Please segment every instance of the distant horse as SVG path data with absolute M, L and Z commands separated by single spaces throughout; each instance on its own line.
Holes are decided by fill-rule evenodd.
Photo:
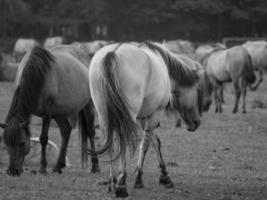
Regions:
M 82 49 L 83 50 L 92 58 L 93 56 L 98 50 L 107 45 L 113 43 L 112 41 L 98 40 L 94 40 L 96 41 L 86 42 L 74 42 L 71 44 L 77 47 Z
M 267 69 L 267 42 L 265 41 L 249 41 L 245 43 L 242 46 L 246 48 L 250 55 L 252 59 L 252 65 L 254 70 L 258 70 L 259 72 L 259 78 L 256 84 L 252 88 L 252 90 L 256 90 L 257 88 L 263 80 L 263 77 L 264 69 Z
M 36 40 L 28 38 L 19 38 L 16 42 L 14 46 L 13 54 L 16 62 L 20 62 L 21 58 L 27 53 L 31 51 L 34 47 L 39 46 L 39 44 Z
M 88 73 L 88 67 L 91 59 L 81 50 L 74 47 L 65 45 L 67 46 L 61 46 L 48 50 L 42 48 L 36 47 L 29 53 L 24 56 L 20 64 L 17 74 L 16 84 L 17 86 L 6 119 L 5 124 L 0 124 L 4 131 L 3 136 L 10 159 L 9 167 L 7 173 L 11 175 L 20 175 L 22 171 L 23 161 L 30 149 L 30 137 L 31 135 L 29 127 L 30 119 L 31 115 L 36 115 L 42 118 L 42 129 L 40 137 L 40 141 L 42 146 L 40 173 L 47 173 L 46 169 L 47 165 L 46 156 L 46 147 L 48 140 L 48 132 L 50 121 L 53 117 L 58 124 L 62 138 L 62 142 L 57 163 L 52 171 L 60 173 L 65 166 L 65 160 L 71 129 L 75 127 L 78 118 L 81 136 L 82 163 L 84 164 L 87 160 L 87 140 L 89 136 L 92 150 L 95 148 L 94 139 L 95 132 L 94 127 L 94 114 L 93 105 L 90 99 L 90 95 Z M 98 171 L 98 157 L 92 156 L 92 172 Z
M 44 48 L 48 48 L 47 49 L 55 47 L 63 44 L 64 40 L 63 37 L 59 36 L 54 36 L 56 37 L 50 37 L 45 39 L 44 44 L 43 43 Z
M 245 48 L 241 46 L 236 46 L 228 49 L 216 50 L 209 55 L 204 59 L 204 65 L 214 90 L 215 104 L 215 112 L 222 112 L 222 96 L 221 98 L 222 90 L 222 84 L 226 82 L 233 82 L 234 90 L 235 88 L 236 98 L 233 113 L 237 113 L 241 93 L 243 98 L 242 112 L 246 114 L 246 104 L 245 100 L 247 91 L 247 87 L 254 83 L 256 78 L 252 66 L 251 58 L 250 56 Z
M 199 95 L 197 87 L 198 77 L 197 73 L 187 67 L 168 50 L 158 43 L 146 42 L 139 47 L 131 44 L 114 44 L 106 46 L 99 50 L 92 59 L 89 70 L 90 92 L 98 114 L 100 127 L 103 133 L 107 135 L 106 145 L 95 153 L 100 154 L 108 151 L 112 160 L 120 158 L 120 173 L 116 185 L 115 193 L 117 197 L 123 197 L 128 196 L 126 185 L 126 153 L 127 147 L 133 153 L 137 146 L 137 128 L 136 121 L 140 120 L 141 126 L 143 130 L 142 142 L 140 148 L 135 185 L 136 188 L 143 187 L 142 176 L 143 163 L 150 141 L 156 152 L 159 164 L 161 170 L 160 183 L 167 187 L 173 187 L 173 183 L 167 173 L 166 166 L 161 153 L 161 147 L 160 140 L 156 134 L 154 134 L 154 129 L 158 127 L 159 121 L 158 115 L 162 114 L 165 110 L 165 107 L 169 104 L 172 109 L 178 111 L 185 122 L 189 131 L 194 131 L 200 126 L 200 116 L 198 108 L 199 101 L 198 100 Z M 115 146 L 117 140 L 120 148 L 116 157 L 112 157 L 112 153 Z M 109 190 L 111 187 L 113 176 L 112 161 L 111 162 L 110 171 Z

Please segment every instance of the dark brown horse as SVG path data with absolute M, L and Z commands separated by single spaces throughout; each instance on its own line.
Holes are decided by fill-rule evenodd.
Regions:
M 61 147 L 57 163 L 53 170 L 56 172 L 61 173 L 66 164 L 65 158 L 71 130 L 76 126 L 76 122 L 79 121 L 82 147 L 82 163 L 84 164 L 87 160 L 87 140 L 90 139 L 91 149 L 95 149 L 94 138 L 95 133 L 94 126 L 94 112 L 90 98 L 90 94 L 88 74 L 88 69 L 90 62 L 90 58 L 81 50 L 72 46 L 61 46 L 48 50 L 36 47 L 29 53 L 24 56 L 17 73 L 16 88 L 6 119 L 5 124 L 0 124 L 4 129 L 4 139 L 10 159 L 9 167 L 7 173 L 11 175 L 20 175 L 22 171 L 23 162 L 30 149 L 30 137 L 31 135 L 29 127 L 31 115 L 36 115 L 42 118 L 42 129 L 40 137 L 40 141 L 42 146 L 40 173 L 47 173 L 46 147 L 48 140 L 48 132 L 50 121 L 53 117 L 57 123 L 59 127 L 62 139 Z M 92 172 L 98 171 L 98 157 L 92 156 Z

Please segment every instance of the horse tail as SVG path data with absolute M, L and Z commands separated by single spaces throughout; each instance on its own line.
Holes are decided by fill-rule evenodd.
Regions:
M 79 130 L 81 143 L 81 155 L 82 167 L 87 166 L 88 156 L 87 152 L 88 144 L 88 138 L 93 138 L 95 137 L 94 120 L 95 116 L 94 113 L 93 106 L 92 102 L 90 102 L 79 112 L 78 121 Z
M 103 60 L 101 76 L 101 92 L 106 105 L 107 117 L 107 130 L 108 136 L 105 145 L 99 150 L 94 153 L 101 154 L 107 151 L 112 152 L 113 146 L 113 140 L 114 136 L 118 139 L 119 145 L 119 151 L 113 160 L 117 159 L 121 154 L 125 154 L 128 146 L 131 152 L 135 152 L 137 145 L 137 126 L 130 112 L 132 108 L 127 97 L 125 95 L 121 88 L 122 88 L 118 75 L 119 75 L 119 59 L 114 50 L 111 52 L 107 53 Z M 115 130 L 116 135 L 113 134 Z
M 244 77 L 248 84 L 249 84 L 249 88 L 251 89 L 251 85 L 256 81 L 256 76 L 253 69 L 252 63 L 252 59 L 250 55 L 247 51 L 248 50 L 244 49 L 245 55 L 245 62 Z

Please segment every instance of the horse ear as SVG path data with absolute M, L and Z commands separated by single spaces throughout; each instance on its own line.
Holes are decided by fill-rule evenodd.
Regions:
M 5 129 L 7 125 L 4 123 L 0 123 L 0 127 L 4 129 Z

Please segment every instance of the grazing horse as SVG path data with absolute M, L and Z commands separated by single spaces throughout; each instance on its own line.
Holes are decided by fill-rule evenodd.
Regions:
M 250 55 L 252 59 L 252 65 L 254 70 L 258 70 L 259 72 L 259 78 L 256 84 L 250 89 L 254 90 L 258 89 L 257 88 L 263 80 L 263 76 L 264 70 L 265 69 L 267 68 L 267 42 L 265 41 L 249 41 L 245 43 L 242 46 L 246 48 Z
M 199 62 L 195 61 L 189 57 L 184 55 L 179 54 L 175 54 L 176 57 L 184 62 L 186 66 L 195 71 L 198 73 L 199 79 L 198 83 L 199 97 L 200 102 L 199 105 L 199 111 L 201 115 L 203 111 L 206 112 L 208 111 L 210 106 L 212 102 L 212 86 L 208 76 L 202 65 Z M 179 117 L 176 122 L 176 127 L 180 127 L 181 125 L 181 120 Z
M 62 139 L 62 142 L 57 163 L 53 170 L 55 172 L 61 173 L 66 164 L 65 158 L 70 135 L 71 129 L 75 127 L 78 120 L 79 124 L 81 137 L 82 165 L 87 161 L 87 140 L 89 136 L 92 150 L 95 148 L 94 139 L 95 132 L 94 127 L 94 114 L 93 105 L 90 99 L 90 95 L 88 73 L 88 69 L 90 62 L 90 58 L 81 50 L 72 46 L 65 45 L 48 50 L 42 48 L 36 47 L 29 53 L 24 56 L 19 66 L 16 79 L 16 89 L 12 99 L 11 105 L 6 118 L 5 124 L 0 124 L 4 130 L 3 137 L 9 154 L 10 160 L 9 166 L 7 172 L 10 175 L 21 175 L 23 163 L 25 157 L 30 150 L 30 131 L 29 126 L 31 115 L 36 115 L 42 118 L 42 128 L 40 138 L 40 142 L 42 146 L 41 157 L 41 164 L 39 172 L 43 174 L 47 173 L 46 146 L 48 142 L 48 131 L 51 119 L 55 119 L 59 127 Z M 92 156 L 92 172 L 98 171 L 98 157 Z
M 245 48 L 241 46 L 237 46 L 227 49 L 219 49 L 214 51 L 205 58 L 203 60 L 207 75 L 208 75 L 211 82 L 214 90 L 215 104 L 215 112 L 222 112 L 222 95 L 221 97 L 223 87 L 222 86 L 223 83 L 232 81 L 235 90 L 236 96 L 235 104 L 234 106 L 233 113 L 236 113 L 238 110 L 240 95 L 242 94 L 243 99 L 242 112 L 246 114 L 246 104 L 245 99 L 246 97 L 247 87 L 254 83 L 256 78 L 252 66 L 251 58 L 250 56 Z
M 143 132 L 138 161 L 137 165 L 135 187 L 138 188 L 143 187 L 142 176 L 143 167 L 145 156 L 151 142 L 156 152 L 161 172 L 159 181 L 166 187 L 172 187 L 173 183 L 167 173 L 166 166 L 161 153 L 161 145 L 159 137 L 153 131 L 158 127 L 159 121 L 158 115 L 164 113 L 167 104 L 174 110 L 178 111 L 185 122 L 189 131 L 194 131 L 200 126 L 200 116 L 198 108 L 198 90 L 197 88 L 198 76 L 196 72 L 184 66 L 184 63 L 175 57 L 175 55 L 158 43 L 146 42 L 137 46 L 130 44 L 114 44 L 106 46 L 99 50 L 92 59 L 89 70 L 89 78 L 91 95 L 99 117 L 99 122 L 101 130 L 107 136 L 107 140 L 103 148 L 95 152 L 98 154 L 108 152 L 111 160 L 110 169 L 109 190 L 113 181 L 113 176 L 112 161 L 119 157 L 120 161 L 120 172 L 117 178 L 115 189 L 115 193 L 117 197 L 123 197 L 128 196 L 126 185 L 126 151 L 128 147 L 131 153 L 136 149 L 138 140 L 136 120 L 140 120 L 141 127 Z M 115 141 L 119 144 L 117 156 L 114 158 L 112 154 Z

